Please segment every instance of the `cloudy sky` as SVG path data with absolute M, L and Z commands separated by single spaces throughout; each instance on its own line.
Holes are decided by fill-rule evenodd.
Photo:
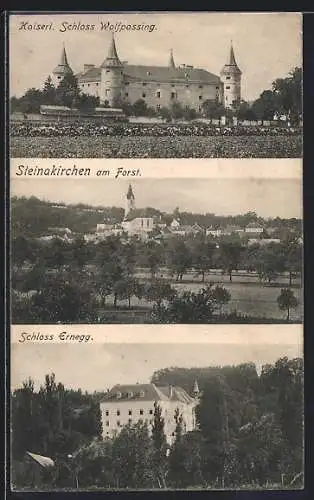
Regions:
M 273 80 L 279 77 L 285 77 L 291 69 L 302 64 L 302 19 L 299 13 L 181 13 L 155 13 L 119 14 L 107 13 L 97 14 L 11 15 L 10 24 L 10 93 L 17 96 L 22 95 L 26 89 L 32 87 L 39 88 L 59 62 L 63 42 L 66 47 L 70 65 L 75 72 L 81 71 L 84 63 L 91 63 L 99 66 L 106 56 L 111 35 L 108 31 L 100 29 L 101 21 L 114 24 L 120 21 L 126 24 L 155 24 L 153 32 L 145 31 L 122 32 L 115 35 L 119 57 L 130 64 L 155 65 L 165 66 L 168 62 L 170 48 L 173 48 L 176 65 L 189 64 L 199 68 L 203 68 L 218 75 L 222 67 L 227 61 L 231 39 L 233 43 L 237 62 L 243 73 L 242 95 L 245 100 L 255 100 L 263 90 L 270 88 Z M 22 21 L 32 23 L 53 23 L 53 29 L 49 31 L 32 31 L 20 29 Z M 62 31 L 62 22 L 95 25 L 94 31 Z
M 181 179 L 138 179 L 131 182 L 135 196 L 137 209 L 149 206 L 170 213 L 177 207 L 182 211 L 190 211 L 196 213 L 214 213 L 218 215 L 241 214 L 252 211 L 263 217 L 302 218 L 302 187 L 301 180 L 294 179 Z M 83 203 L 92 205 L 124 207 L 129 181 L 124 180 L 85 178 L 81 180 L 72 178 L 43 180 L 37 177 L 28 179 L 15 178 L 11 184 L 11 194 L 18 196 L 34 196 L 48 201 L 63 202 L 70 204 Z
M 207 339 L 207 342 L 171 343 L 158 343 L 158 336 L 154 336 L 156 340 L 148 343 L 94 343 L 90 344 L 50 343 L 13 343 L 11 349 L 11 385 L 13 389 L 19 387 L 25 379 L 31 376 L 34 380 L 37 388 L 43 383 L 45 374 L 52 372 L 56 374 L 56 378 L 68 387 L 77 388 L 90 391 L 99 390 L 105 390 L 117 383 L 147 383 L 155 370 L 175 366 L 187 368 L 230 365 L 234 365 L 245 362 L 254 362 L 259 370 L 264 363 L 273 363 L 279 358 L 285 356 L 292 358 L 302 356 L 302 329 L 286 329 L 285 333 L 282 328 L 283 335 L 279 335 L 278 342 L 264 342 L 254 340 L 254 332 L 251 332 L 251 341 L 246 336 L 233 340 L 230 334 L 227 342 Z M 37 330 L 44 332 L 46 327 Z

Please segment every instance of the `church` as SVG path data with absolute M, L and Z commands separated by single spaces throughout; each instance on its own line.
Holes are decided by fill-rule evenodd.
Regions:
M 133 104 L 140 99 L 144 100 L 148 107 L 154 108 L 157 112 L 163 107 L 170 108 L 173 103 L 178 103 L 201 113 L 203 103 L 209 100 L 218 102 L 231 109 L 241 100 L 241 77 L 242 73 L 237 64 L 232 43 L 227 63 L 223 66 L 219 76 L 204 69 L 196 68 L 190 65 L 176 65 L 174 55 L 171 49 L 168 64 L 164 66 L 156 66 L 132 65 L 122 61 L 119 57 L 113 34 L 107 55 L 99 67 L 92 64 L 84 64 L 83 70 L 76 75 L 79 87 L 82 92 L 88 95 L 99 97 L 101 107 L 119 108 L 123 104 Z M 66 74 L 73 73 L 64 46 L 60 62 L 51 75 L 53 83 L 57 86 Z
M 164 421 L 164 431 L 168 445 L 171 445 L 175 439 L 175 434 L 176 422 L 175 417 L 177 410 L 182 418 L 182 433 L 193 431 L 197 428 L 195 409 L 199 402 L 200 394 L 197 381 L 195 380 L 193 391 L 193 397 L 188 394 L 183 388 L 176 386 L 158 386 L 152 383 L 148 384 L 142 384 L 116 385 L 109 391 L 105 395 L 100 404 L 103 434 L 103 438 L 111 438 L 116 436 L 122 429 L 126 425 L 133 425 L 137 423 L 146 423 L 148 427 L 149 432 L 151 432 L 154 420 L 155 405 L 158 404 L 161 409 L 161 414 Z

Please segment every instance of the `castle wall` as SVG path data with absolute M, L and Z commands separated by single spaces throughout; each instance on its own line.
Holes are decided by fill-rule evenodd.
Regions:
M 123 68 L 121 67 L 116 67 L 108 68 L 106 67 L 101 69 L 100 94 L 99 92 L 100 102 L 101 105 L 105 105 L 107 104 L 111 107 L 116 107 L 119 100 L 120 100 L 122 88 Z
M 122 101 L 133 104 L 141 98 L 145 101 L 148 107 L 152 107 L 158 109 L 165 107 L 169 108 L 174 102 L 178 102 L 182 105 L 200 111 L 203 103 L 207 100 L 217 100 L 222 103 L 223 95 L 223 89 L 222 84 L 190 83 L 185 84 L 181 83 L 175 83 L 143 82 L 125 81 L 122 85 L 121 78 L 121 73 L 114 78 L 114 75 L 109 75 L 103 71 L 103 78 L 102 82 L 83 82 L 79 84 L 80 90 L 89 95 L 100 96 L 101 102 L 107 101 L 111 102 L 121 96 Z

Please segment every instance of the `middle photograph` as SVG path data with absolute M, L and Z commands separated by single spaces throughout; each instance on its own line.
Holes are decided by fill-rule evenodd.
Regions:
M 11 167 L 11 212 L 12 258 L 11 262 L 12 324 L 50 324 L 63 323 L 116 324 L 303 323 L 302 264 L 303 245 L 301 160 L 189 160 L 130 160 L 131 169 L 125 170 L 118 161 L 81 160 L 74 165 L 72 160 L 62 160 L 62 165 L 55 165 L 52 160 L 28 161 L 27 165 L 15 160 Z

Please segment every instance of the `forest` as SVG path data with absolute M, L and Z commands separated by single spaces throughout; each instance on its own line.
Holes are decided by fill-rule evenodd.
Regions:
M 63 488 L 100 489 L 138 488 L 197 489 L 262 488 L 285 489 L 301 488 L 303 481 L 303 362 L 301 358 L 289 359 L 284 357 L 271 364 L 264 365 L 259 374 L 254 363 L 246 363 L 235 366 L 192 368 L 170 367 L 153 373 L 151 381 L 157 385 L 173 384 L 181 386 L 192 395 L 193 385 L 196 377 L 202 394 L 196 409 L 197 429 L 184 435 L 180 415 L 176 415 L 175 441 L 171 446 L 167 445 L 163 429 L 165 424 L 157 403 L 151 434 L 145 423 L 125 426 L 117 437 L 103 439 L 99 402 L 104 394 L 100 392 L 88 393 L 67 388 L 52 374 L 46 376 L 39 390 L 35 390 L 34 381 L 30 378 L 12 393 L 12 482 L 15 489 L 59 489 Z M 40 482 L 34 483 L 34 477 L 29 471 L 25 458 L 27 451 L 50 457 L 54 462 L 54 467 L 42 473 Z

